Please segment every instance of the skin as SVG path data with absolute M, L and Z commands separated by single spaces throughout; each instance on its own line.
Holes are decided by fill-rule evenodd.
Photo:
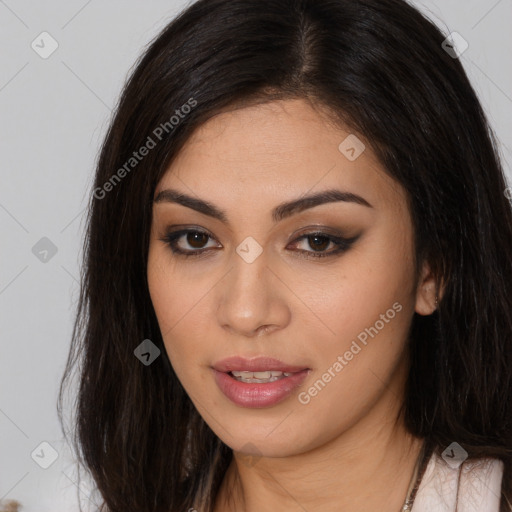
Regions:
M 179 204 L 163 201 L 154 203 L 148 266 L 149 289 L 169 359 L 177 375 L 200 414 L 220 439 L 234 450 L 234 458 L 224 478 L 215 511 L 302 510 L 360 512 L 370 510 L 397 512 L 402 506 L 422 441 L 407 434 L 399 414 L 408 366 L 406 340 L 414 312 L 427 316 L 435 310 L 434 278 L 424 264 L 418 273 L 413 256 L 413 227 L 403 188 L 388 176 L 362 135 L 357 134 L 367 147 L 355 161 L 350 161 L 337 147 L 351 132 L 333 125 L 323 111 L 304 100 L 284 100 L 219 114 L 200 127 L 190 138 L 156 188 L 155 197 L 164 189 L 173 189 L 211 203 L 226 212 L 226 223 Z M 287 399 L 271 407 L 252 409 L 236 406 L 218 389 L 210 366 L 231 355 L 275 357 L 289 364 L 312 368 L 304 384 Z M 310 388 L 350 347 L 359 334 L 376 323 L 397 302 L 403 309 L 306 405 L 299 402 L 297 394 Z M 278 204 L 328 189 L 344 190 L 363 197 L 372 207 L 350 202 L 332 202 L 301 211 L 276 223 L 270 213 Z M 164 239 L 168 230 L 178 225 L 206 231 L 214 238 L 178 239 L 183 250 L 212 249 L 197 257 L 186 258 L 174 254 Z M 332 251 L 336 244 L 323 245 L 299 236 L 316 230 L 358 239 L 344 252 L 323 258 L 307 257 L 317 250 Z M 250 235 L 264 251 L 249 265 L 234 249 Z

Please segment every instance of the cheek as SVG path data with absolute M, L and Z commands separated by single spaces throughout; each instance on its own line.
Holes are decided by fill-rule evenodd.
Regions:
M 328 373 L 323 380 L 329 380 L 330 393 L 322 391 L 323 398 L 319 401 L 343 399 L 341 403 L 349 404 L 371 396 L 383 384 L 378 379 L 386 381 L 402 357 L 414 311 L 414 269 L 412 257 L 412 247 L 406 237 L 396 237 L 389 243 L 390 233 L 368 241 L 358 249 L 346 254 L 340 261 L 340 265 L 321 276 L 309 277 L 301 280 L 302 291 L 310 290 L 309 304 L 322 325 L 304 320 L 301 331 L 309 333 L 305 337 L 311 341 L 318 356 L 319 365 L 316 371 L 321 376 L 330 370 L 337 378 L 330 378 Z
M 311 326 L 311 322 L 303 321 L 300 329 L 312 342 L 309 348 L 310 353 L 315 353 L 317 365 L 314 376 L 300 392 L 298 401 L 301 412 L 315 419 L 315 424 L 327 426 L 322 434 L 327 439 L 341 431 L 347 429 L 371 409 L 385 392 L 393 376 L 404 360 L 404 350 L 414 309 L 406 277 L 398 270 L 384 272 L 360 263 L 361 268 L 350 267 L 337 282 L 331 282 L 330 292 L 323 292 L 315 307 L 315 311 L 335 334 L 326 330 L 322 336 Z M 395 389 L 388 397 L 399 396 L 401 390 Z
M 169 352 L 170 347 L 168 341 L 173 337 L 174 333 L 179 326 L 180 320 L 186 316 L 187 293 L 192 293 L 189 288 L 184 288 L 179 282 L 179 274 L 173 271 L 173 266 L 170 258 L 166 258 L 165 251 L 150 248 L 148 260 L 148 284 L 150 296 L 160 329 L 169 357 L 172 355 Z
M 209 282 L 211 277 L 204 280 L 194 278 L 181 268 L 179 269 L 166 250 L 154 249 L 150 249 L 148 260 L 148 284 L 150 295 L 167 353 L 178 377 L 182 380 L 184 369 L 191 366 L 188 362 L 193 359 L 196 363 L 200 354 L 200 349 L 205 343 L 205 333 L 208 333 L 205 307 L 207 303 L 207 292 L 214 284 Z
M 311 318 L 312 322 L 308 322 L 312 327 L 316 324 L 318 336 L 310 338 L 325 342 L 333 341 L 339 349 L 341 344 L 350 343 L 359 333 L 379 322 L 378 326 L 381 327 L 380 315 L 385 315 L 385 329 L 381 329 L 382 333 L 386 332 L 395 337 L 397 333 L 407 331 L 414 307 L 415 296 L 414 289 L 414 272 L 413 263 L 410 257 L 411 250 L 405 240 L 392 247 L 385 237 L 376 237 L 358 248 L 346 253 L 336 265 L 321 271 L 306 273 L 298 280 L 296 275 L 293 280 L 297 294 L 310 306 Z M 398 306 L 402 311 L 397 314 Z M 400 304 L 393 309 L 395 303 Z

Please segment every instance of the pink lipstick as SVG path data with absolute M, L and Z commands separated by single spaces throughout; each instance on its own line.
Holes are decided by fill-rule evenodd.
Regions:
M 286 399 L 295 389 L 301 385 L 311 370 L 305 366 L 291 365 L 270 357 L 259 357 L 251 359 L 236 356 L 216 362 L 212 367 L 217 385 L 227 398 L 237 405 L 249 408 L 262 408 L 274 405 Z

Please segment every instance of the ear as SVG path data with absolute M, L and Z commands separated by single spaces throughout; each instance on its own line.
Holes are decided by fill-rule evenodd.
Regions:
M 426 261 L 423 265 L 420 278 L 417 285 L 415 311 L 422 316 L 426 316 L 435 312 L 442 297 L 442 290 L 438 290 L 437 287 L 436 276 L 432 274 L 430 267 Z

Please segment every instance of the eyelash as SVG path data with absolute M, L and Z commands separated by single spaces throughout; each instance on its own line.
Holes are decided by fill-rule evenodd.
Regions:
M 310 237 L 318 237 L 328 239 L 329 243 L 334 243 L 338 248 L 327 252 L 322 252 L 302 250 L 297 250 L 307 258 L 322 258 L 334 256 L 348 250 L 359 237 L 359 235 L 348 239 L 318 231 L 314 231 L 303 234 L 292 242 L 294 244 Z M 186 258 L 193 257 L 198 257 L 203 255 L 208 251 L 212 248 L 201 249 L 190 251 L 186 251 L 177 247 L 178 240 L 185 235 L 194 234 L 206 235 L 209 239 L 216 240 L 208 233 L 198 229 L 183 229 L 169 232 L 160 240 L 168 245 L 174 255 Z

